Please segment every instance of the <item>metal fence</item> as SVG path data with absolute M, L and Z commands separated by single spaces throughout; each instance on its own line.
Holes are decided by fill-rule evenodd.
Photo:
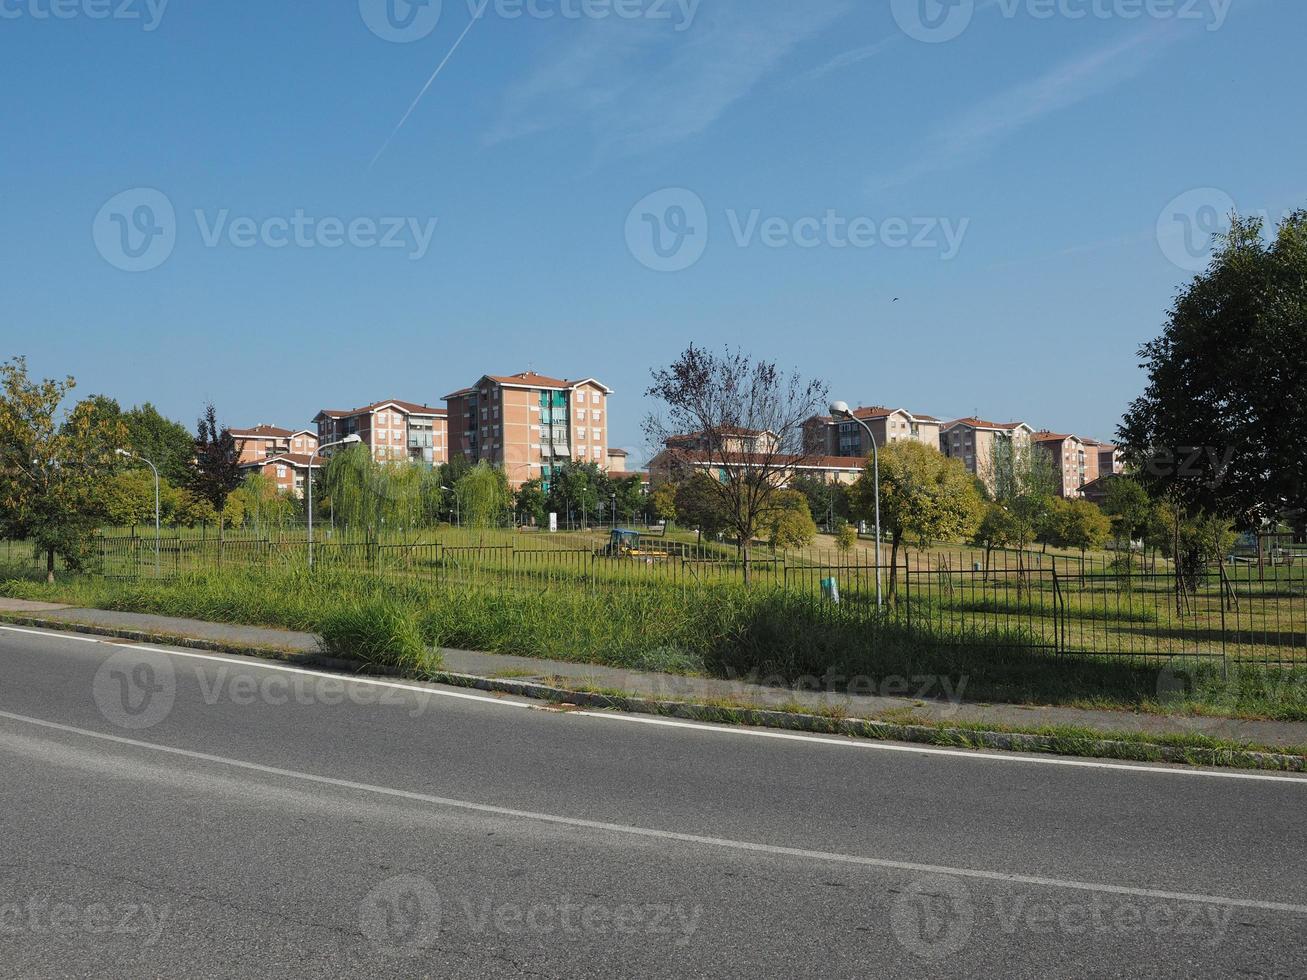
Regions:
M 877 604 L 877 566 L 872 548 L 860 547 L 851 553 L 807 551 L 800 555 L 773 554 L 762 547 L 748 566 L 750 584 L 811 598 L 845 621 L 900 626 L 925 643 L 1021 648 L 1059 657 L 1093 656 L 1152 663 L 1181 659 L 1287 667 L 1307 665 L 1307 563 L 1288 552 L 1259 564 L 1230 561 L 1181 575 L 1160 555 L 1082 556 L 971 549 L 901 549 L 891 565 L 888 546 L 880 568 L 882 605 Z M 594 537 L 511 532 L 454 532 L 439 540 L 367 542 L 344 540 L 327 532 L 312 545 L 315 569 L 355 572 L 437 587 L 544 591 L 561 588 L 608 592 L 645 589 L 676 589 L 691 603 L 700 590 L 743 585 L 746 569 L 734 548 L 716 543 L 648 542 L 646 551 L 628 556 L 609 555 Z M 176 533 L 155 538 L 111 533 L 98 539 L 93 571 L 106 577 L 134 580 L 222 570 L 285 572 L 307 570 L 308 544 L 305 537 Z M 30 546 L 8 545 L 10 565 L 32 560 Z

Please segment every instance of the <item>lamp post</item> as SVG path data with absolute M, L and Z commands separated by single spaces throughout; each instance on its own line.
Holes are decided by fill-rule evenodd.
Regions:
M 616 493 L 611 493 L 612 519 L 612 524 L 613 528 L 616 528 L 617 520 L 617 504 Z
M 308 569 L 312 571 L 314 558 L 313 547 L 313 473 L 314 461 L 324 450 L 346 445 L 351 445 L 361 443 L 361 437 L 355 434 L 338 441 L 315 447 L 310 453 L 306 480 L 307 488 L 307 525 Z
M 830 404 L 830 411 L 832 416 L 856 422 L 866 430 L 872 446 L 875 509 L 875 530 L 876 538 L 875 555 L 877 604 L 879 609 L 883 607 L 881 572 L 881 533 L 878 449 L 876 439 L 869 425 L 852 413 L 847 403 L 841 401 Z
M 160 499 L 160 477 L 157 468 L 153 462 L 138 454 L 120 448 L 116 450 L 118 455 L 129 459 L 134 458 L 146 463 L 152 469 L 155 485 L 155 572 L 156 578 L 160 577 L 161 570 L 160 563 L 160 538 L 161 534 Z

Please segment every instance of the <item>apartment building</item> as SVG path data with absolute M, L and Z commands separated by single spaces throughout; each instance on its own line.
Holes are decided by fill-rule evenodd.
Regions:
M 449 430 L 446 410 L 406 401 L 389 400 L 350 410 L 323 410 L 315 417 L 320 445 L 325 446 L 357 435 L 378 462 L 396 462 L 408 460 L 435 466 L 449 460 Z
M 323 460 L 319 457 L 313 460 L 310 455 L 302 453 L 284 453 L 261 459 L 242 460 L 238 466 L 244 474 L 259 472 L 274 483 L 279 492 L 292 495 L 302 499 L 305 494 L 305 487 L 308 474 L 320 470 Z
M 626 474 L 629 456 L 628 451 L 618 448 L 610 448 L 607 453 L 607 470 L 610 474 L 617 475 L 621 475 Z
M 449 451 L 473 462 L 485 462 L 501 467 L 513 488 L 537 478 L 548 482 L 555 469 L 568 461 L 591 462 L 605 468 L 610 462 L 608 439 L 608 405 L 612 390 L 594 378 L 575 381 L 552 378 L 529 371 L 507 376 L 484 375 L 475 385 L 445 395 L 450 435 Z
M 1125 469 L 1124 452 L 1117 446 L 1091 439 L 1083 439 L 1087 452 L 1097 456 L 1097 473 L 1099 479 L 1107 476 L 1123 474 Z
M 1074 435 L 1039 431 L 1032 436 L 1032 444 L 1036 449 L 1049 455 L 1058 478 L 1058 493 L 1063 497 L 1076 498 L 1081 495 L 1081 489 L 1085 484 L 1098 479 L 1098 453 L 1090 449 L 1081 439 Z
M 969 472 L 982 481 L 992 491 L 996 488 L 992 461 L 996 443 L 1000 440 L 1012 440 L 1018 451 L 1028 447 L 1034 430 L 1024 422 L 997 423 L 973 417 L 967 417 L 948 422 L 942 426 L 939 438 L 939 448 L 944 455 L 961 460 Z
M 235 429 L 229 430 L 237 445 L 240 463 L 262 461 L 282 454 L 311 454 L 318 446 L 318 436 L 311 430 L 294 431 L 270 425 L 262 424 L 248 429 Z
M 883 447 L 899 441 L 917 441 L 935 448 L 940 444 L 941 420 L 929 415 L 882 407 L 860 407 L 852 411 L 854 418 L 866 423 L 876 440 L 878 447 Z M 858 421 L 816 415 L 804 424 L 805 439 L 808 450 L 820 452 L 831 457 L 865 457 L 871 454 L 871 446 L 867 431 Z
M 780 447 L 780 437 L 771 431 L 734 427 L 726 427 L 714 435 L 701 432 L 672 436 L 666 440 L 667 449 L 711 451 L 714 438 L 720 442 L 719 452 L 731 453 L 767 454 L 776 452 Z

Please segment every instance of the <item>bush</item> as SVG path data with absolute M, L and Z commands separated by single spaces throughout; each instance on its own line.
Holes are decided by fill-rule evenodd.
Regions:
M 389 598 L 368 598 L 345 604 L 322 615 L 318 628 L 322 650 L 327 654 L 345 659 L 358 660 L 368 665 L 395 668 L 408 673 L 420 674 L 437 668 L 443 663 L 439 650 L 428 647 L 423 636 L 420 620 L 414 607 Z

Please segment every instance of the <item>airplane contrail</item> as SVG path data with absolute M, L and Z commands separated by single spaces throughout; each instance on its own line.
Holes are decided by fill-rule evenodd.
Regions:
M 474 13 L 468 24 L 417 95 L 397 125 L 371 160 L 367 169 L 369 173 L 402 129 L 428 91 L 462 43 L 480 16 Z

